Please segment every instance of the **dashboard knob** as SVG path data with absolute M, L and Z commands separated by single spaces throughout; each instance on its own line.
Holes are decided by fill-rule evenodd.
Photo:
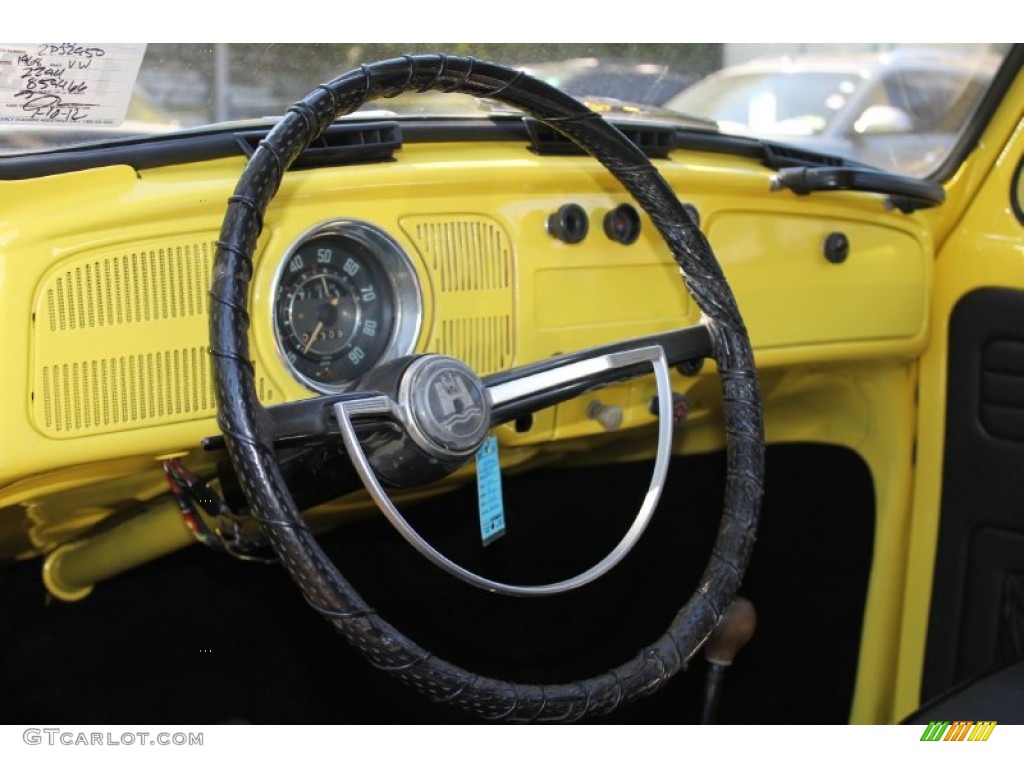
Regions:
M 850 245 L 848 237 L 843 232 L 832 232 L 826 238 L 823 246 L 823 250 L 826 260 L 833 264 L 841 264 L 849 257 Z
M 595 420 L 607 431 L 613 431 L 617 430 L 621 427 L 623 419 L 623 411 L 620 406 L 603 404 L 599 401 L 595 400 L 589 403 L 587 410 L 587 414 L 588 418 Z
M 573 203 L 567 203 L 549 216 L 547 222 L 547 231 L 551 236 L 568 244 L 575 244 L 581 242 L 587 235 L 589 228 L 588 216 L 585 211 L 580 205 Z

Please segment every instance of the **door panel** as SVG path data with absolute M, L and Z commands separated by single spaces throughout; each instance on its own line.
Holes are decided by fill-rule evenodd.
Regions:
M 948 204 L 935 212 L 932 229 L 937 239 L 930 340 L 919 365 L 917 450 L 907 575 L 893 714 L 898 720 L 934 694 L 1022 653 L 1022 575 L 1024 571 L 1024 226 L 1013 209 L 1020 192 L 1019 168 L 1024 148 L 1024 82 L 1019 75 L 999 112 L 993 118 L 970 157 L 947 184 Z

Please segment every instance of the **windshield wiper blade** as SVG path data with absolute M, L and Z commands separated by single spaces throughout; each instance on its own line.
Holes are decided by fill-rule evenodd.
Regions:
M 789 189 L 799 195 L 807 195 L 813 192 L 847 190 L 880 193 L 888 196 L 888 203 L 894 208 L 906 213 L 939 205 L 945 200 L 945 191 L 941 185 L 933 181 L 905 176 L 866 167 L 840 167 L 830 166 L 816 167 L 800 166 L 780 169 L 772 182 L 771 190 Z

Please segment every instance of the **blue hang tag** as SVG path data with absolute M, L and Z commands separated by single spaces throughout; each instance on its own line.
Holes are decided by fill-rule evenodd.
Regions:
M 476 456 L 476 465 L 480 524 L 482 543 L 485 547 L 505 534 L 505 525 L 501 481 L 501 474 L 497 440 L 492 434 L 483 443 Z

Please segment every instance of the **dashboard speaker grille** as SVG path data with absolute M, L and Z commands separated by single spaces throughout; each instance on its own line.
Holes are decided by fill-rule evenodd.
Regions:
M 101 427 L 146 423 L 168 416 L 183 418 L 213 415 L 214 401 L 206 348 L 190 347 L 159 352 L 89 360 L 45 366 L 42 371 L 42 395 L 45 427 L 61 433 L 76 432 Z
M 436 288 L 442 293 L 503 289 L 511 286 L 511 252 L 508 239 L 503 230 L 494 222 L 483 217 L 466 217 L 459 219 L 439 219 L 416 217 L 403 220 L 403 224 L 415 220 L 411 233 L 433 273 L 439 278 Z
M 485 375 L 503 370 L 512 365 L 512 344 L 511 318 L 507 314 L 498 316 L 443 320 L 433 346 L 433 351 L 463 360 L 470 364 L 478 374 Z
M 115 250 L 105 249 L 67 258 L 44 279 L 36 296 L 33 347 L 32 412 L 37 430 L 50 437 L 67 438 L 208 418 L 215 414 L 211 367 L 207 350 L 207 285 L 212 268 L 213 236 L 200 238 L 183 238 Z M 276 394 L 258 371 L 257 383 L 262 401 L 273 402 Z
M 197 242 L 163 248 L 134 250 L 117 256 L 89 260 L 69 266 L 52 277 L 46 292 L 46 306 L 50 332 L 145 322 L 160 319 L 206 315 L 206 292 L 212 267 L 213 243 Z
M 483 216 L 462 214 L 407 216 L 401 220 L 402 228 L 416 246 L 426 267 L 435 291 L 435 315 L 445 319 L 434 327 L 427 345 L 427 350 L 460 358 L 482 376 L 509 368 L 514 363 L 515 349 L 513 306 L 514 258 L 510 240 L 504 229 L 493 219 Z

